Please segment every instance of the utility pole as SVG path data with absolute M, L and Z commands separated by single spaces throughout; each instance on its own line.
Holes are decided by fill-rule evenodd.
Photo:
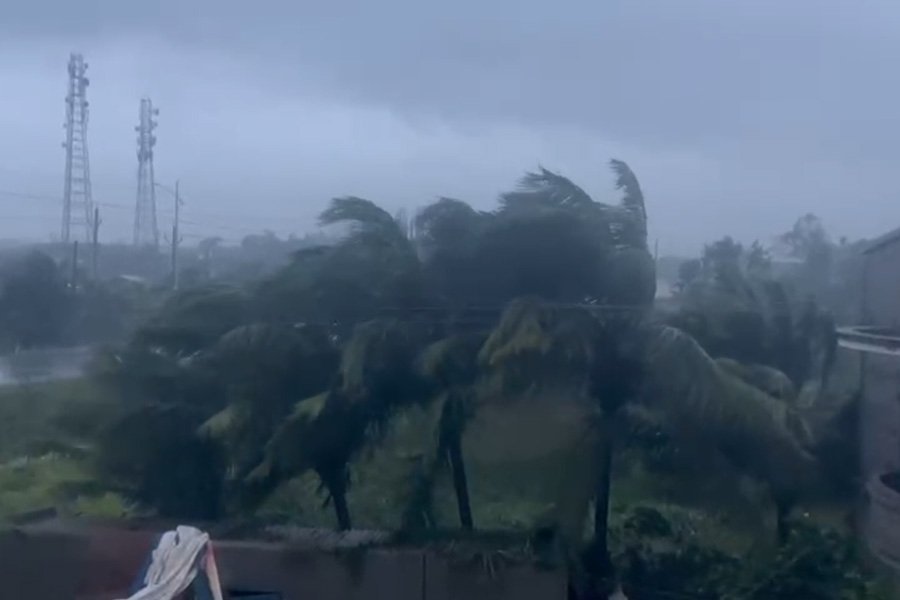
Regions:
M 98 277 L 98 260 L 99 244 L 98 240 L 99 228 L 101 221 L 99 214 L 99 208 L 94 207 L 92 239 L 91 241 L 92 245 L 92 254 L 91 258 L 92 268 L 92 278 L 95 282 Z
M 83 234 L 85 242 L 90 239 L 93 208 L 87 139 L 87 130 L 89 114 L 89 105 L 85 94 L 90 81 L 86 75 L 88 65 L 81 54 L 72 53 L 68 65 L 68 88 L 66 98 L 66 120 L 64 124 L 66 138 L 62 145 L 66 152 L 61 235 L 61 243 L 68 244 L 71 240 L 73 227 L 84 227 Z
M 171 263 L 173 290 L 177 290 L 179 281 L 178 262 L 178 247 L 181 241 L 179 234 L 179 222 L 181 201 L 179 187 L 179 181 L 176 180 L 175 186 L 174 203 L 174 218 L 171 243 Z
M 78 239 L 73 242 L 71 273 L 70 285 L 73 292 L 77 289 L 77 273 L 78 251 Z

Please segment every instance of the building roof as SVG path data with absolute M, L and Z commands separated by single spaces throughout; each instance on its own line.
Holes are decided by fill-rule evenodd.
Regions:
M 843 327 L 838 329 L 838 342 L 841 347 L 862 352 L 896 356 L 900 356 L 900 331 L 891 328 L 863 327 Z
M 899 241 L 900 241 L 900 227 L 898 227 L 877 238 L 867 245 L 867 247 L 863 250 L 863 254 L 870 254 L 881 250 Z

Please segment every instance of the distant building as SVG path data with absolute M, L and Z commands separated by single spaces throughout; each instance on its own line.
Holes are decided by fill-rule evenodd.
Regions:
M 861 396 L 859 411 L 860 472 L 865 481 L 868 501 L 862 516 L 862 531 L 874 553 L 900 573 L 900 492 L 885 482 L 900 471 L 900 227 L 870 243 L 863 252 L 864 258 L 860 279 L 862 290 L 858 324 L 839 329 L 839 341 L 843 360 L 858 360 Z

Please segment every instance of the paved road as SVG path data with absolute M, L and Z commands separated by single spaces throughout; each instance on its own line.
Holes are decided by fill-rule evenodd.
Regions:
M 73 348 L 54 348 L 22 351 L 18 353 L 4 356 L 0 356 L 0 386 L 32 382 L 73 379 L 81 376 L 91 356 L 91 347 L 75 347 Z

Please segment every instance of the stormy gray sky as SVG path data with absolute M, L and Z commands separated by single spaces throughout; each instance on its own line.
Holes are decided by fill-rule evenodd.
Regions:
M 872 236 L 900 224 L 897 167 L 900 163 L 900 3 L 891 0 L 573 0 L 556 3 L 532 0 L 379 1 L 169 0 L 141 3 L 122 0 L 39 1 L 3 3 L 0 16 L 0 236 L 46 240 L 58 234 L 64 155 L 61 147 L 67 56 L 72 49 L 83 52 L 90 65 L 90 144 L 95 200 L 104 204 L 103 239 L 129 239 L 136 174 L 134 130 L 140 96 L 149 95 L 160 109 L 156 163 L 157 180 L 167 184 L 179 177 L 188 203 L 184 213 L 188 235 L 218 234 L 230 240 L 266 228 L 281 234 L 308 230 L 329 197 L 348 194 L 366 196 L 392 209 L 422 204 L 439 195 L 456 196 L 486 208 L 526 170 L 541 164 L 570 176 L 602 201 L 615 198 L 605 160 L 617 156 L 632 165 L 646 190 L 652 230 L 663 252 L 694 252 L 708 239 L 728 232 L 746 241 L 787 229 L 798 214 L 818 212 L 835 236 Z M 169 199 L 160 195 L 160 226 L 170 225 Z

